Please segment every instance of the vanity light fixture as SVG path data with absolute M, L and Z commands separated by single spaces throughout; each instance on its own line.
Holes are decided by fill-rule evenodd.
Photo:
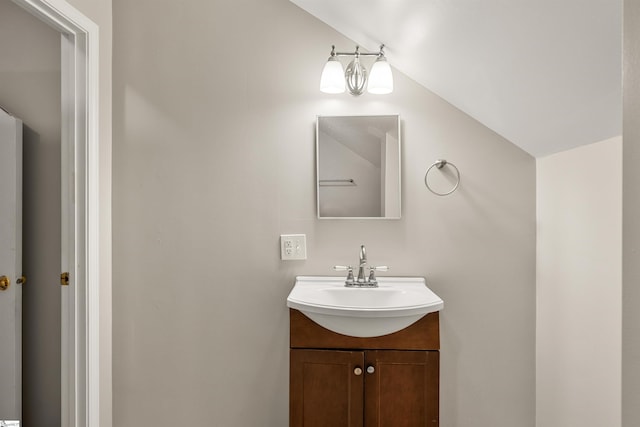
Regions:
M 393 78 L 390 65 L 388 63 L 384 54 L 384 45 L 381 45 L 379 52 L 375 53 L 364 52 L 359 52 L 359 46 L 356 46 L 355 52 L 351 53 L 345 52 L 336 52 L 333 46 L 328 60 L 324 67 L 321 77 L 320 88 L 321 92 L 334 94 L 339 93 L 343 93 L 346 87 L 352 95 L 358 96 L 363 93 L 366 85 L 369 93 L 378 94 L 387 94 L 393 92 Z M 360 61 L 360 56 L 375 56 L 377 57 L 371 69 L 371 73 L 367 77 L 367 71 Z M 349 64 L 344 72 L 342 64 L 338 58 L 340 56 L 354 56 L 353 60 Z

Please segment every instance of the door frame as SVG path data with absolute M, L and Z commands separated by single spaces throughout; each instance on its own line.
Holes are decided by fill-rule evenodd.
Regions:
M 99 254 L 101 240 L 99 202 L 99 74 L 99 30 L 97 25 L 64 0 L 11 0 L 61 33 L 62 147 L 61 165 L 62 169 L 62 271 L 69 273 L 69 286 L 62 286 L 61 352 L 61 401 L 62 427 L 100 427 L 100 294 L 101 268 Z

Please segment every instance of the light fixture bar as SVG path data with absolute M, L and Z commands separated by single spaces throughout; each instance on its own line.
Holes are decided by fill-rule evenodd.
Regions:
M 380 48 L 379 52 L 360 52 L 359 50 L 359 46 L 356 46 L 356 48 L 355 52 L 335 52 L 335 46 L 332 45 L 332 49 L 331 56 L 384 56 L 384 52 L 383 50 L 385 45 L 383 43 L 380 47 Z

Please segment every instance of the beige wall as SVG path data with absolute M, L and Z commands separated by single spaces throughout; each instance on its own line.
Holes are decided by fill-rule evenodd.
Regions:
M 114 253 L 114 377 L 114 426 L 123 427 L 166 425 L 259 426 L 281 427 L 288 425 L 288 314 L 285 301 L 297 274 L 333 274 L 330 266 L 357 261 L 359 244 L 366 244 L 371 263 L 390 265 L 394 275 L 426 276 L 430 287 L 446 301 L 441 318 L 442 346 L 442 427 L 533 427 L 535 415 L 535 159 L 396 71 L 395 92 L 389 96 L 331 96 L 318 92 L 319 76 L 332 44 L 349 50 L 354 44 L 285 0 L 114 1 L 114 5 Z M 316 220 L 313 124 L 317 115 L 399 113 L 403 121 L 403 218 L 399 220 Z M 454 195 L 442 198 L 432 195 L 422 184 L 426 168 L 439 157 L 453 161 L 462 173 L 462 185 Z M 279 234 L 306 233 L 309 259 L 301 262 L 279 261 Z
M 640 231 L 640 150 L 640 62 L 640 0 L 624 0 L 624 51 L 623 108 L 623 198 L 623 345 L 622 419 L 624 427 L 634 427 L 640 425 L 640 312 Z
M 29 281 L 23 286 L 23 422 L 25 427 L 51 426 L 60 425 L 60 289 L 59 284 L 60 262 L 60 37 L 58 33 L 8 0 L 0 0 L 0 104 L 24 121 L 24 135 L 23 270 Z
M 612 139 L 537 159 L 537 237 L 536 408 L 537 427 L 588 427 L 621 426 L 621 304 L 622 280 L 621 276 L 622 224 L 622 137 Z

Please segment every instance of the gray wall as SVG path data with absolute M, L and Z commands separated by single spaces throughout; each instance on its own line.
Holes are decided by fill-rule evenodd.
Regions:
M 634 427 L 640 425 L 640 311 L 640 261 L 639 257 L 640 249 L 640 179 L 640 119 L 640 0 L 624 0 L 624 56 L 623 103 L 623 312 L 622 389 L 622 419 L 624 427 Z
M 23 264 L 27 282 L 23 287 L 23 421 L 25 427 L 55 426 L 60 424 L 60 243 L 60 38 L 59 34 L 8 0 L 0 0 L 0 95 L 0 104 L 24 121 L 24 137 Z
M 430 287 L 446 301 L 441 317 L 442 347 L 442 427 L 533 427 L 535 422 L 535 159 L 396 71 L 394 95 L 329 96 L 318 91 L 320 73 L 332 44 L 350 50 L 355 44 L 285 0 L 190 0 L 181 2 L 149 0 L 114 0 L 113 111 L 114 129 L 113 174 L 114 281 L 113 292 L 113 352 L 114 426 L 122 427 L 185 425 L 237 427 L 261 426 L 280 427 L 288 425 L 288 313 L 284 302 L 297 274 L 332 274 L 330 266 L 356 261 L 360 243 L 366 244 L 371 263 L 390 265 L 394 275 L 426 276 Z M 317 220 L 315 207 L 314 122 L 316 115 L 400 113 L 403 121 L 402 220 Z M 429 193 L 422 182 L 426 168 L 439 157 L 453 161 L 462 173 L 462 185 L 454 195 L 442 198 Z M 308 260 L 300 262 L 279 261 L 279 234 L 307 233 Z

